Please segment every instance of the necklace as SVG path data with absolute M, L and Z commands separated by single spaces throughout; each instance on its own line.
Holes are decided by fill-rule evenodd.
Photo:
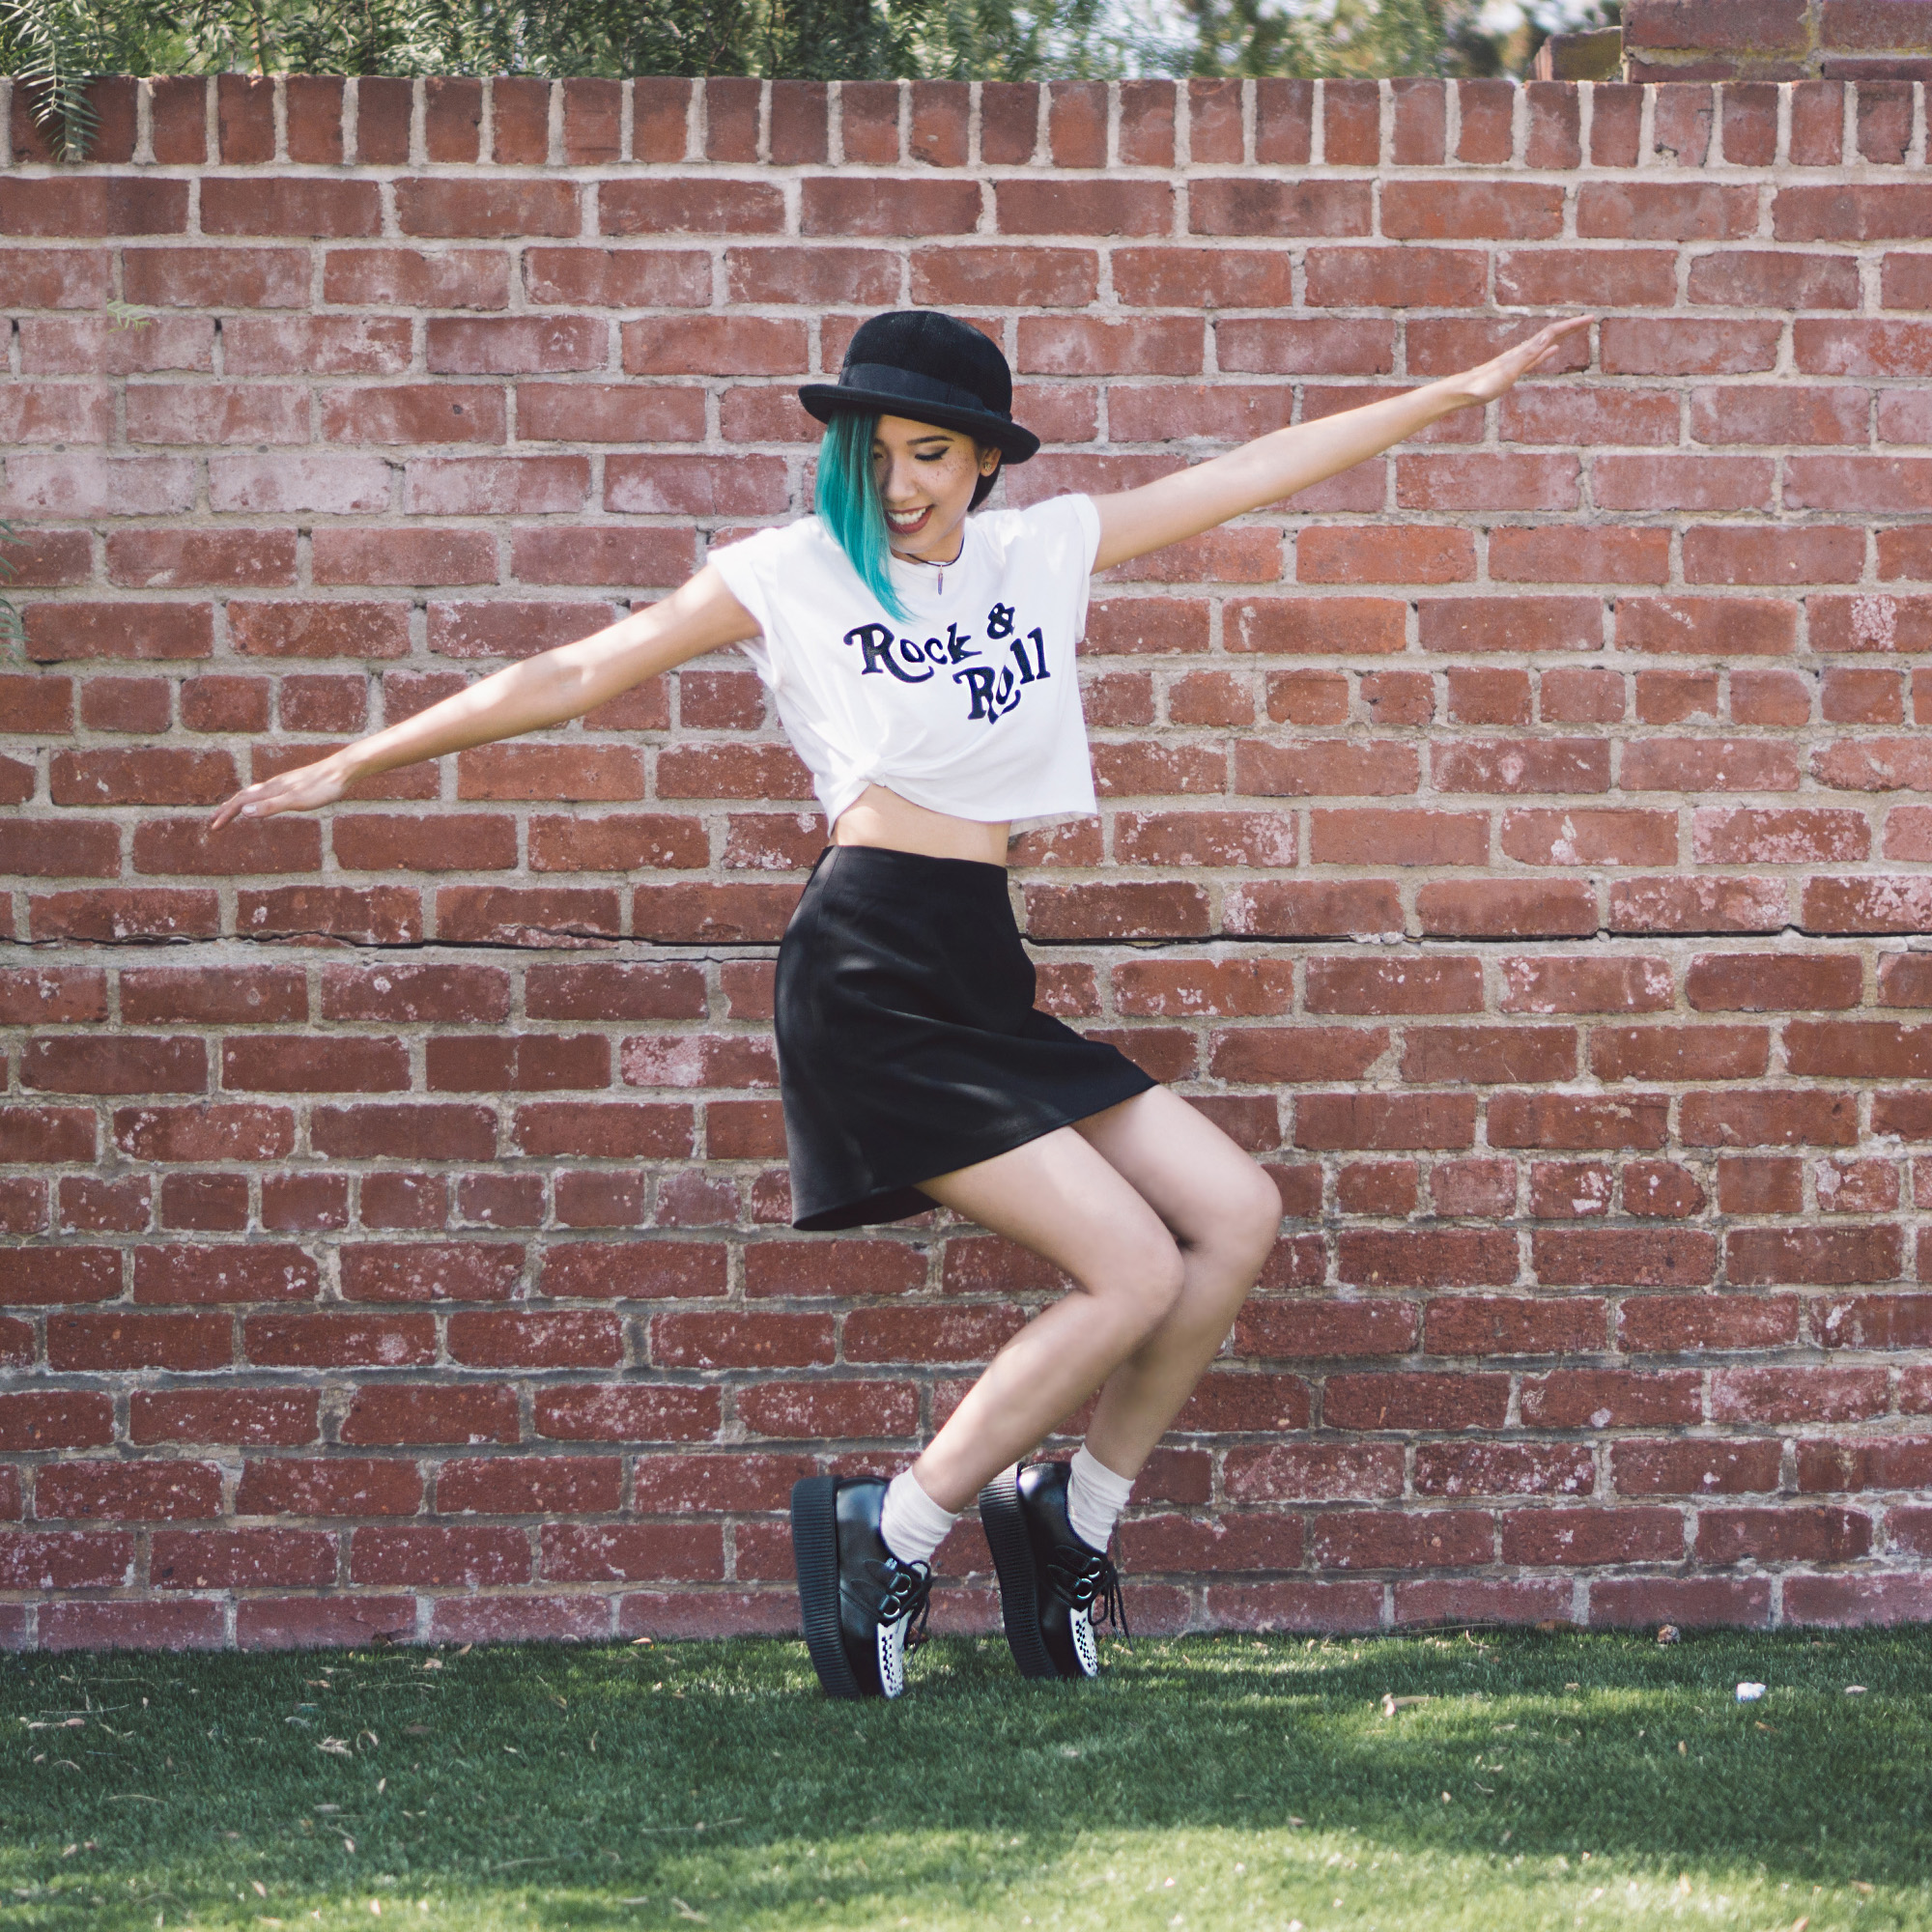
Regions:
M 943 595 L 945 572 L 958 565 L 963 559 L 965 544 L 963 534 L 960 549 L 953 559 L 946 562 L 938 562 L 893 551 L 891 554 L 897 561 L 935 571 L 935 595 Z

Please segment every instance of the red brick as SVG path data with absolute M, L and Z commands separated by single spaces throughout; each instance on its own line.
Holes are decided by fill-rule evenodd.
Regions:
M 1677 1081 L 1755 1078 L 1763 1075 L 1769 1065 L 1769 1032 L 1763 1028 L 1662 1027 L 1598 1028 L 1591 1034 L 1591 1070 L 1605 1081 L 1632 1079 Z
M 1424 1084 L 1489 1085 L 1514 1081 L 1563 1080 L 1575 1074 L 1577 1035 L 1572 1028 L 1511 1027 L 1412 1027 L 1406 1036 L 1402 1070 L 1403 1078 Z
M 245 1446 L 299 1446 L 317 1441 L 319 1398 L 314 1391 L 176 1389 L 133 1392 L 129 1398 L 128 1439 L 135 1444 L 183 1443 L 216 1443 Z
M 1770 1562 L 1835 1563 L 1868 1555 L 1872 1541 L 1871 1518 L 1852 1510 L 1786 1506 L 1781 1508 L 1705 1510 L 1698 1515 L 1696 1555 L 1701 1563 Z
M 658 1241 L 631 1244 L 598 1242 L 554 1244 L 545 1251 L 541 1277 L 542 1291 L 547 1296 L 611 1299 L 707 1296 L 725 1293 L 725 1255 L 723 1247 L 697 1242 Z
M 410 80 L 399 77 L 371 77 L 365 78 L 358 88 L 357 158 L 362 162 L 394 165 L 409 159 L 413 87 Z
M 372 1037 L 322 1038 L 251 1035 L 227 1040 L 222 1049 L 221 1075 L 224 1087 L 230 1092 L 322 1093 L 404 1091 L 411 1085 L 407 1051 L 400 1040 Z
M 1574 510 L 1577 499 L 1577 470 L 1575 457 L 1485 453 L 1463 455 L 1403 455 L 1397 460 L 1397 502 L 1405 509 L 1452 510 Z M 1448 648 L 1468 648 L 1464 645 L 1444 645 Z
M 922 1285 L 926 1271 L 923 1252 L 892 1239 L 852 1239 L 835 1241 L 759 1243 L 745 1250 L 745 1283 L 748 1295 L 894 1294 L 908 1293 Z
M 553 888 L 541 891 L 480 887 L 450 887 L 437 894 L 438 931 L 443 939 L 460 943 L 540 947 L 587 938 L 615 938 L 621 926 L 617 895 L 613 891 Z
M 221 1514 L 221 1474 L 216 1464 L 175 1461 L 138 1463 L 73 1461 L 47 1464 L 39 1471 L 35 1485 L 35 1517 L 42 1521 L 96 1520 L 145 1521 L 208 1520 Z
M 433 1605 L 430 1630 L 434 1640 L 445 1643 L 597 1640 L 610 1635 L 611 1609 L 605 1596 L 575 1594 L 555 1596 L 450 1597 L 438 1600 Z
M 1795 1230 L 1733 1229 L 1726 1236 L 1726 1265 L 1730 1279 L 1741 1284 L 1802 1283 L 1831 1285 L 1892 1281 L 1899 1275 L 1902 1264 L 1901 1232 L 1895 1225 L 1879 1225 Z
M 111 826 L 57 819 L 34 820 L 16 818 L 0 828 L 0 859 L 8 871 L 23 876 L 68 878 L 87 877 L 114 878 L 121 866 L 119 832 Z
M 612 1511 L 618 1507 L 621 1489 L 621 1465 L 615 1457 L 526 1457 L 446 1460 L 437 1473 L 437 1507 L 442 1512 L 507 1514 L 571 1514 Z
M 908 158 L 941 168 L 960 167 L 966 163 L 970 95 L 964 82 L 916 79 L 912 84 L 912 122 Z M 993 108 L 981 110 L 988 129 L 996 117 Z
M 1189 185 L 1189 225 L 1192 233 L 1205 236 L 1248 235 L 1278 237 L 1313 237 L 1366 236 L 1370 231 L 1370 185 L 1365 181 L 1327 180 L 1293 181 L 1259 176 L 1196 178 Z
M 60 1233 L 141 1232 L 150 1225 L 152 1211 L 150 1179 L 144 1176 L 116 1180 L 99 1179 L 90 1176 L 66 1176 L 60 1179 L 56 1227 Z M 10 1199 L 15 1187 L 28 1186 L 32 1203 L 31 1227 L 19 1231 L 41 1233 L 44 1222 L 44 1186 L 35 1183 L 13 1183 L 7 1191 Z
M 462 180 L 404 179 L 394 183 L 398 225 L 403 235 L 432 237 L 567 237 L 581 233 L 580 190 L 575 183 L 533 179 Z M 332 232 L 375 233 L 371 228 Z
M 684 1582 L 718 1579 L 724 1575 L 722 1528 L 714 1524 L 631 1524 L 546 1525 L 541 1532 L 543 1576 L 554 1581 L 589 1581 L 667 1579 Z
M 1680 1109 L 1679 1134 L 1685 1146 L 1751 1147 L 1800 1145 L 1849 1146 L 1858 1140 L 1857 1108 L 1853 1096 L 1815 1090 L 1785 1090 L 1742 1094 L 1692 1094 L 1685 1096 Z
M 219 931 L 218 900 L 213 892 L 177 890 L 146 891 L 106 889 L 38 895 L 29 902 L 30 936 L 37 941 L 73 939 L 101 943 L 117 943 L 134 939 L 211 938 Z
M 133 1581 L 135 1542 L 128 1533 L 0 1531 L 0 1578 L 8 1589 L 27 1591 L 59 1591 L 126 1587 Z
M 270 1517 L 409 1516 L 416 1513 L 422 1497 L 422 1478 L 418 1467 L 412 1462 L 333 1457 L 322 1462 L 280 1458 L 249 1461 L 244 1464 L 235 1502 L 239 1515 Z
M 1609 891 L 1610 929 L 1617 932 L 1653 932 L 1776 931 L 1788 923 L 1787 895 L 1781 884 L 1771 880 L 1688 879 L 1679 877 L 1612 882 Z
M 71 603 L 31 606 L 26 614 L 26 653 L 31 660 L 42 663 L 79 659 L 174 660 L 207 658 L 213 651 L 212 611 L 206 605 L 143 606 L 112 603 Z M 178 758 L 196 754 L 160 752 L 146 753 L 96 753 L 95 758 L 134 758 L 164 767 Z M 16 476 L 33 458 L 14 458 L 9 469 Z M 103 799 L 63 801 L 57 791 L 54 802 L 110 802 Z
M 0 1397 L 0 1446 L 10 1451 L 39 1451 L 108 1446 L 115 1439 L 111 1400 L 105 1393 L 86 1391 L 27 1391 Z
M 1424 933 L 1465 937 L 1499 937 L 1583 934 L 1596 931 L 1599 922 L 1594 889 L 1586 884 L 1552 884 L 1488 881 L 1453 884 L 1441 883 L 1423 886 L 1417 893 L 1417 919 Z
M 486 1022 L 507 1020 L 510 1009 L 510 977 L 494 967 L 398 964 L 375 968 L 325 967 L 322 977 L 322 1014 L 332 1020 L 406 1022 L 430 1021 Z M 344 823 L 362 821 L 336 820 L 338 833 Z
M 1716 1236 L 1698 1232 L 1672 1230 L 1639 1230 L 1619 1228 L 1584 1231 L 1538 1230 L 1533 1237 L 1533 1263 L 1540 1280 L 1547 1283 L 1688 1288 L 1712 1281 L 1718 1264 Z
M 137 1303 L 172 1305 L 213 1303 L 314 1300 L 322 1289 L 314 1261 L 295 1247 L 252 1246 L 181 1246 L 139 1248 L 134 1255 L 134 1298 Z
M 1496 1442 L 1421 1445 L 1417 1451 L 1415 1486 L 1417 1495 L 1444 1496 L 1533 1494 L 1586 1495 L 1595 1488 L 1593 1460 L 1588 1445 Z
M 1214 1078 L 1243 1084 L 1299 1084 L 1362 1078 L 1386 1049 L 1388 1036 L 1382 1029 L 1249 1028 L 1212 1036 L 1208 1063 Z M 1117 1041 L 1138 1058 L 1155 1043 L 1146 1030 L 1115 1037 Z M 1193 1043 L 1183 1035 L 1177 1043 L 1183 1052 Z
M 103 175 L 68 178 L 43 178 L 0 184 L 0 233 L 14 236 L 70 238 L 90 236 L 181 234 L 186 231 L 187 184 L 184 181 Z
M 1453 1295 L 1431 1300 L 1424 1319 L 1424 1350 L 1431 1354 L 1450 1356 L 1594 1352 L 1605 1347 L 1607 1304 L 1600 1300 Z
M 807 177 L 800 185 L 800 233 L 809 237 L 919 237 L 969 233 L 977 226 L 980 209 L 979 185 L 967 181 L 817 178 Z M 1029 225 L 1029 215 L 1047 213 L 1045 209 L 1035 210 L 1025 199 L 1026 183 L 1001 183 L 997 189 L 1003 232 L 1160 232 L 1165 223 L 1125 227 L 1086 225 L 1101 219 L 1099 211 L 1086 203 L 1080 189 L 1136 189 L 1121 198 L 1127 207 L 1165 205 L 1170 192 L 1156 184 L 1052 184 L 1056 192 L 1065 192 L 1076 213 L 1054 210 L 1045 228 Z
M 700 1369 L 736 1368 L 794 1368 L 832 1362 L 836 1352 L 832 1317 L 764 1311 L 753 1315 L 676 1314 L 656 1316 L 650 1323 L 651 1358 L 661 1366 Z
M 41 1645 L 49 1651 L 131 1649 L 172 1652 L 223 1647 L 225 1613 L 217 1602 L 158 1603 L 81 1600 L 50 1603 L 42 1609 L 39 1628 Z
M 325 1532 L 264 1528 L 216 1532 L 159 1531 L 152 1538 L 149 1574 L 153 1587 L 164 1589 L 232 1589 L 269 1586 L 314 1587 L 334 1582 L 336 1568 L 336 1538 Z
M 507 1527 L 469 1526 L 456 1527 L 427 1526 L 408 1528 L 358 1528 L 351 1539 L 350 1578 L 356 1584 L 397 1586 L 458 1586 L 470 1589 L 529 1581 L 531 1566 L 527 1532 Z
M 425 1366 L 436 1359 L 435 1319 L 426 1315 L 386 1316 L 324 1314 L 251 1316 L 244 1321 L 245 1349 L 250 1361 L 269 1367 L 314 1367 L 365 1366 L 391 1368 Z
M 773 1381 L 756 1384 L 740 1391 L 736 1403 L 741 1425 L 753 1435 L 793 1439 L 907 1437 L 917 1429 L 917 1399 L 914 1384 L 902 1381 L 869 1381 L 841 1379 L 801 1383 Z
M 1414 1569 L 1488 1563 L 1492 1557 L 1495 1522 L 1488 1513 L 1462 1511 L 1334 1511 L 1318 1514 L 1310 1523 L 1310 1553 L 1322 1569 Z
M 721 1416 L 720 1393 L 716 1388 L 627 1384 L 603 1386 L 545 1387 L 534 1397 L 533 1419 L 537 1434 L 554 1439 L 624 1443 L 708 1440 L 717 1434 Z M 702 1507 L 769 1507 L 763 1503 L 733 1504 L 719 1497 L 707 1496 Z M 639 1508 L 651 1507 L 640 1489 Z
M 494 1368 L 616 1367 L 624 1357 L 623 1330 L 618 1317 L 602 1311 L 551 1311 L 521 1314 L 502 1312 L 457 1314 L 448 1321 L 448 1349 L 453 1359 L 466 1365 Z
M 1889 1402 L 1888 1378 L 1885 1369 L 1774 1368 L 1722 1370 L 1712 1378 L 1711 1417 L 1717 1422 L 1841 1422 L 1866 1419 L 1885 1412 Z
M 1511 240 L 1549 239 L 1560 232 L 1562 193 L 1549 185 L 1524 183 L 1453 183 L 1399 180 L 1383 184 L 1382 231 L 1396 240 L 1506 239 Z
M 1625 1370 L 1559 1370 L 1547 1375 L 1523 1378 L 1520 1396 L 1522 1420 L 1529 1427 L 1564 1429 L 1662 1426 L 1694 1423 L 1701 1418 L 1700 1376 L 1694 1373 L 1642 1373 Z
M 1338 1170 L 1336 1187 L 1337 1206 L 1346 1213 L 1378 1216 L 1406 1216 L 1412 1212 L 1416 1204 L 1418 1168 L 1414 1162 L 1353 1163 Z
M 1625 1495 L 1662 1494 L 1702 1495 L 1775 1491 L 1778 1486 L 1779 1442 L 1776 1440 L 1735 1440 L 1619 1441 L 1611 1447 L 1612 1467 L 1618 1491 Z
M 1510 1512 L 1502 1520 L 1503 1562 L 1515 1564 L 1586 1567 L 1598 1565 L 1679 1561 L 1684 1553 L 1684 1519 L 1676 1509 L 1586 1508 L 1549 1508 Z
M 525 1249 L 519 1244 L 470 1241 L 460 1243 L 363 1243 L 341 1250 L 341 1293 L 346 1300 L 360 1302 L 414 1302 L 445 1300 L 495 1301 L 512 1298 L 522 1274 Z M 364 1179 L 366 1215 L 367 1191 L 372 1176 Z
M 1325 1428 L 1436 1431 L 1501 1427 L 1507 1404 L 1508 1377 L 1494 1374 L 1389 1372 L 1331 1375 L 1324 1385 L 1322 1420 Z
M 1622 1180 L 1624 1209 L 1628 1214 L 1682 1220 L 1695 1214 L 1708 1203 L 1705 1188 L 1690 1171 L 1667 1161 L 1627 1163 Z
M 282 236 L 321 239 L 378 235 L 381 231 L 380 192 L 374 182 L 294 177 L 223 179 L 215 175 L 204 183 L 201 203 L 201 225 L 204 235 Z
M 1667 1102 L 1656 1094 L 1598 1097 L 1518 1091 L 1495 1094 L 1488 1104 L 1490 1145 L 1496 1147 L 1541 1147 L 1602 1150 L 1622 1147 L 1656 1149 L 1665 1142 Z
M 233 1322 L 227 1315 L 112 1313 L 48 1317 L 46 1326 L 46 1362 L 51 1370 L 84 1372 L 153 1368 L 185 1371 L 227 1369 L 233 1357 Z
M 460 1444 L 517 1441 L 520 1433 L 515 1390 L 504 1387 L 454 1388 L 404 1385 L 357 1388 L 341 1424 L 339 1440 L 354 1445 L 391 1445 L 411 1443 Z
M 1475 1113 L 1474 1096 L 1454 1094 L 1390 1094 L 1361 1093 L 1300 1095 L 1295 1102 L 1295 1146 L 1319 1150 L 1360 1149 L 1388 1150 L 1460 1148 L 1473 1143 Z

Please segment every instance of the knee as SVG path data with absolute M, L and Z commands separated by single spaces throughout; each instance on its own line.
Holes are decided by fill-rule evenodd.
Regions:
M 1257 1163 L 1246 1159 L 1224 1174 L 1201 1218 L 1199 1236 L 1190 1245 L 1214 1251 L 1230 1276 L 1240 1278 L 1244 1293 L 1264 1264 L 1278 1237 L 1283 1210 L 1279 1191 L 1272 1178 Z
M 1257 1163 L 1250 1161 L 1246 1165 L 1237 1202 L 1231 1218 L 1238 1238 L 1251 1257 L 1257 1274 L 1279 1238 L 1283 1208 L 1280 1193 L 1274 1179 Z
M 1099 1292 L 1139 1337 L 1152 1331 L 1172 1313 L 1181 1297 L 1185 1277 L 1184 1260 L 1178 1246 L 1165 1236 L 1149 1240 L 1121 1255 L 1103 1279 L 1085 1285 Z

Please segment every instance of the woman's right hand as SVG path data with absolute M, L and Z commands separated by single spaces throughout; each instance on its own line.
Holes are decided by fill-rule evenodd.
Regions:
M 247 786 L 225 801 L 213 815 L 209 831 L 217 832 L 240 817 L 263 818 L 283 812 L 311 810 L 337 802 L 347 788 L 349 780 L 337 757 L 332 756 Z

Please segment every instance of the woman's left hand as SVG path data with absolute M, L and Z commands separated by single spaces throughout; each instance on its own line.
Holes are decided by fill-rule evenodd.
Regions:
M 1594 318 L 1580 315 L 1546 327 L 1529 337 L 1453 381 L 1454 387 L 1467 398 L 1468 405 L 1486 404 L 1506 394 L 1519 381 L 1543 365 L 1568 338 L 1589 327 Z

